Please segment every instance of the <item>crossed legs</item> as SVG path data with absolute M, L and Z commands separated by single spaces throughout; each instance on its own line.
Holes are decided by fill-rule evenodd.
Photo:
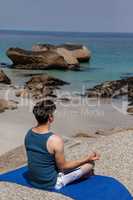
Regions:
M 76 180 L 81 179 L 87 178 L 89 176 L 93 175 L 94 167 L 94 162 L 90 162 L 92 163 L 88 163 L 83 165 L 78 168 L 74 169 L 72 172 L 65 174 L 61 173 L 61 175 L 57 178 L 57 182 L 55 188 L 58 189 L 59 189 L 64 186 Z

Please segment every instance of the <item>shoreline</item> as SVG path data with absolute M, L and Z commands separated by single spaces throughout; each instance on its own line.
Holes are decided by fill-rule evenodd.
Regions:
M 133 128 L 132 121 L 133 120 L 132 115 L 127 114 L 125 107 L 125 101 L 108 99 L 98 99 L 98 100 L 91 98 L 74 95 L 65 90 L 66 86 L 62 86 L 60 90 L 57 90 L 57 95 L 58 97 L 56 101 L 57 109 L 54 115 L 55 117 L 54 123 L 52 125 L 51 130 L 61 135 L 66 138 L 70 138 L 80 133 L 86 133 L 91 136 L 95 136 L 95 134 L 104 135 L 109 135 L 116 130 L 126 129 Z M 0 155 L 6 152 L 23 144 L 25 133 L 32 127 L 36 125 L 36 121 L 32 113 L 32 109 L 34 105 L 32 100 L 30 98 L 16 97 L 16 91 L 19 90 L 13 86 L 15 85 L 7 86 L 1 83 L 0 90 L 0 99 L 4 98 L 8 100 L 13 100 L 18 102 L 18 108 L 14 110 L 6 110 L 2 113 L 0 113 L 0 130 L 1 134 L 0 147 Z M 58 101 L 62 97 L 71 100 L 69 101 Z
M 128 115 L 125 115 L 114 108 L 108 103 L 103 103 L 98 107 L 87 106 L 86 104 L 81 104 L 74 105 L 69 103 L 63 103 L 57 102 L 57 109 L 55 115 L 55 119 L 53 124 L 51 130 L 61 135 L 65 138 L 71 138 L 79 134 L 85 133 L 87 135 L 94 137 L 97 135 L 103 135 L 108 136 L 115 132 L 127 129 L 133 128 L 132 123 L 132 116 Z M 23 144 L 25 133 L 32 127 L 36 125 L 36 122 L 32 113 L 32 105 L 21 106 L 21 102 L 19 107 L 15 110 L 7 110 L 3 113 L 0 113 L 0 130 L 1 134 L 0 147 L 0 155 L 6 152 Z M 20 98 L 14 98 L 20 101 Z M 94 105 L 94 101 L 90 102 Z M 73 101 L 75 102 L 75 98 Z M 1 94 L 0 97 L 1 99 Z

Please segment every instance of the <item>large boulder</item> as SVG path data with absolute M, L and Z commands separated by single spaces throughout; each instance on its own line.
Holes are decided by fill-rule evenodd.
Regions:
M 64 48 L 57 48 L 56 51 L 59 55 L 61 55 L 68 64 L 74 66 L 75 65 L 79 65 L 79 63 L 76 57 L 73 56 L 70 51 Z
M 0 99 L 0 113 L 3 112 L 7 109 L 11 109 L 12 110 L 17 108 L 17 102 L 10 100 Z
M 56 48 L 56 46 L 55 45 L 47 44 L 36 44 L 32 46 L 32 51 L 47 51 L 52 49 L 53 50 L 57 49 Z
M 75 69 L 79 68 L 79 64 L 77 62 L 72 64 L 70 64 L 65 60 L 63 56 L 59 54 L 55 51 L 51 49 L 47 50 L 39 51 L 30 51 L 18 48 L 9 48 L 7 51 L 7 56 L 11 59 L 13 63 L 13 67 L 21 69 Z
M 0 83 L 11 84 L 11 81 L 8 77 L 4 72 L 3 70 L 0 70 Z
M 89 61 L 89 60 L 91 57 L 91 52 L 88 48 L 83 45 L 76 44 L 66 43 L 67 44 L 59 45 L 43 44 L 41 44 L 33 45 L 32 50 L 35 51 L 44 51 L 53 50 L 57 52 L 64 57 L 64 55 L 63 55 L 61 50 L 59 49 L 67 49 L 65 50 L 69 51 L 69 55 L 72 55 L 70 56 L 76 59 L 76 60 L 80 62 Z
M 82 49 L 78 49 L 71 51 L 72 55 L 76 58 L 77 58 L 79 62 L 85 62 L 90 60 L 91 54 L 89 50 L 84 46 L 83 45 Z
M 26 97 L 30 97 L 34 99 L 33 100 L 45 98 L 49 97 L 54 98 L 58 97 L 57 96 L 56 93 L 56 89 L 59 89 L 59 87 L 69 83 L 66 82 L 57 78 L 50 76 L 46 74 L 42 74 L 44 75 L 37 75 L 32 77 L 26 84 L 24 88 L 16 92 L 16 96 Z
M 67 43 L 68 44 L 61 45 L 57 48 L 59 48 L 63 47 L 64 48 L 68 50 L 69 50 L 73 57 L 76 57 L 74 58 L 78 59 L 79 62 L 84 62 L 89 61 L 89 60 L 91 57 L 91 52 L 86 46 L 82 45 Z

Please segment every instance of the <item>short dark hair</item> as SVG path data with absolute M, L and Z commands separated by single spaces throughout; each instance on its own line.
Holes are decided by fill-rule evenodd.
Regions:
M 33 109 L 33 113 L 36 119 L 39 124 L 46 124 L 48 121 L 50 115 L 54 115 L 53 114 L 56 109 L 56 106 L 52 100 L 45 100 L 41 101 L 37 103 L 36 104 Z

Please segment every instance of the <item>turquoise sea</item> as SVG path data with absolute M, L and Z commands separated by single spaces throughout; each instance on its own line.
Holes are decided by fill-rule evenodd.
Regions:
M 10 47 L 18 47 L 27 49 L 31 49 L 32 45 L 38 43 L 42 43 L 61 44 L 66 42 L 70 42 L 83 44 L 87 46 L 92 52 L 92 58 L 90 63 L 85 63 L 81 64 L 81 71 L 61 71 L 57 70 L 49 71 L 44 71 L 50 74 L 60 78 L 71 83 L 71 89 L 81 91 L 83 86 L 87 87 L 91 87 L 97 84 L 106 80 L 112 80 L 121 78 L 123 76 L 128 76 L 133 75 L 133 34 L 119 33 L 82 33 L 60 32 L 38 32 L 28 31 L 30 32 L 22 31 L 0 31 L 0 63 L 12 63 L 6 56 L 5 51 Z M 38 73 L 43 71 L 28 71 L 21 70 L 23 71 L 8 68 L 4 68 L 7 73 L 13 80 L 17 84 L 23 84 L 27 78 L 25 74 Z

